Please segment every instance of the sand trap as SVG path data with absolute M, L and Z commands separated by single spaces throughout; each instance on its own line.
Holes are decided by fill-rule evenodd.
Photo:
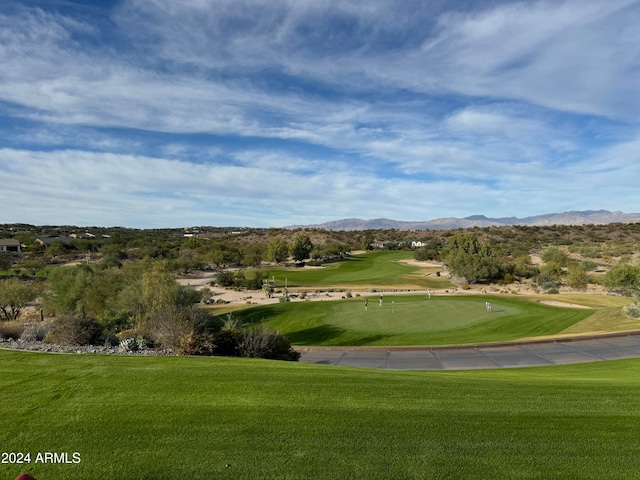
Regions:
M 576 304 L 557 301 L 553 301 L 539 300 L 538 303 L 551 306 L 570 308 L 587 309 L 591 309 L 591 307 L 589 307 L 582 305 Z

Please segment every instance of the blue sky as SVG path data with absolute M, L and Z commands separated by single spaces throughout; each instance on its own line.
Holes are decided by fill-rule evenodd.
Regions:
M 515 1 L 276 0 L 264 1 L 236 0 L 3 0 L 0 4 L 0 223 L 67 224 L 151 228 L 202 225 L 270 227 L 316 223 L 344 218 L 415 220 L 482 214 L 493 217 L 534 215 L 578 209 L 640 212 L 640 1 L 615 0 Z

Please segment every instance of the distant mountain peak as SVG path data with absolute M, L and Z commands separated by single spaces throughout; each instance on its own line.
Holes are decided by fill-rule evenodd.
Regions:
M 484 215 L 474 215 L 463 218 L 441 218 L 425 221 L 400 221 L 383 218 L 366 220 L 354 218 L 339 220 L 313 225 L 295 225 L 284 228 L 314 228 L 339 231 L 376 230 L 386 230 L 390 229 L 405 230 L 428 230 L 517 225 L 538 226 L 563 225 L 599 225 L 613 223 L 633 223 L 640 222 L 640 213 L 624 213 L 620 211 L 612 212 L 605 210 L 588 210 L 586 211 L 569 211 L 561 213 L 554 213 L 522 218 L 513 217 L 489 218 Z

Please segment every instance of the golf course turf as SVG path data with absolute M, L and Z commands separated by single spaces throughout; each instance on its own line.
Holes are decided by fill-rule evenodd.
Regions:
M 40 480 L 97 479 L 333 479 L 588 478 L 637 478 L 640 467 L 640 375 L 640 360 L 631 360 L 505 371 L 441 372 L 385 372 L 260 360 L 201 357 L 142 357 L 50 354 L 0 351 L 1 402 L 3 411 L 2 452 L 31 452 L 32 464 L 0 464 L 0 478 L 12 478 L 27 471 Z M 79 452 L 80 464 L 34 463 L 36 452 Z
M 381 251 L 352 255 L 343 260 L 326 264 L 319 268 L 295 268 L 263 270 L 270 278 L 274 278 L 278 287 L 286 286 L 291 287 L 341 287 L 348 288 L 368 287 L 428 289 L 446 288 L 451 286 L 450 282 L 442 277 L 433 276 L 442 267 L 409 265 L 406 262 L 412 259 L 412 253 L 407 251 Z
M 640 359 L 523 369 L 458 371 L 390 371 L 248 359 L 212 357 L 75 355 L 0 350 L 0 404 L 2 408 L 0 479 L 12 479 L 25 471 L 39 480 L 98 479 L 128 480 L 229 479 L 539 479 L 562 478 L 635 479 L 640 471 Z M 591 309 L 577 309 L 543 305 L 534 298 L 506 295 L 384 295 L 382 307 L 375 293 L 364 308 L 364 296 L 335 301 L 293 302 L 251 307 L 233 312 L 248 323 L 262 323 L 284 334 L 296 345 L 437 345 L 493 342 L 552 335 L 588 324 L 591 330 L 619 324 L 620 301 L 610 297 L 570 299 Z M 427 286 L 440 281 L 428 271 L 401 263 L 407 253 L 368 254 L 330 268 L 284 274 L 289 285 L 359 286 L 368 283 L 400 289 L 407 285 Z M 17 454 L 29 455 L 30 463 L 16 464 Z M 493 302 L 492 312 L 486 311 L 485 301 Z
M 383 297 L 383 303 L 381 308 L 378 297 L 370 297 L 366 310 L 363 297 L 339 301 L 282 303 L 251 308 L 234 313 L 248 323 L 263 323 L 287 336 L 294 345 L 354 346 L 392 346 L 445 345 L 507 341 L 533 337 L 557 334 L 590 316 L 595 310 L 562 308 L 544 305 L 524 298 L 503 296 L 495 297 L 482 295 L 434 296 L 428 299 L 426 295 L 392 295 Z M 492 311 L 488 313 L 484 305 L 487 300 L 492 301 Z

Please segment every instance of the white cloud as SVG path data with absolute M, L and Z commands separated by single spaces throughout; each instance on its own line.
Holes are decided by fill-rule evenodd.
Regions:
M 640 51 L 640 31 L 636 27 L 640 18 L 640 5 L 635 0 L 603 2 L 596 1 L 528 2 L 508 4 L 489 10 L 470 14 L 462 13 L 445 15 L 440 18 L 440 32 L 436 39 L 427 43 L 422 57 L 428 65 L 434 63 L 443 69 L 440 77 L 451 89 L 474 95 L 485 95 L 526 100 L 532 103 L 558 110 L 623 117 L 627 117 L 638 109 L 637 82 L 638 78 L 637 64 Z M 631 102 L 622 106 L 623 99 Z M 629 79 L 635 78 L 634 86 Z
M 237 224 L 297 224 L 302 217 L 329 219 L 339 216 L 385 216 L 408 219 L 475 213 L 506 215 L 537 214 L 589 204 L 596 190 L 609 205 L 638 198 L 630 186 L 638 181 L 636 120 L 640 106 L 640 1 L 434 2 L 407 1 L 401 9 L 394 1 L 278 0 L 269 3 L 246 0 L 124 0 L 106 22 L 20 6 L 0 14 L 0 117 L 23 122 L 0 133 L 0 161 L 9 189 L 0 196 L 19 200 L 9 213 L 16 222 L 37 217 L 40 224 L 63 214 L 69 224 L 78 213 L 99 223 L 160 224 L 208 223 L 238 218 Z

